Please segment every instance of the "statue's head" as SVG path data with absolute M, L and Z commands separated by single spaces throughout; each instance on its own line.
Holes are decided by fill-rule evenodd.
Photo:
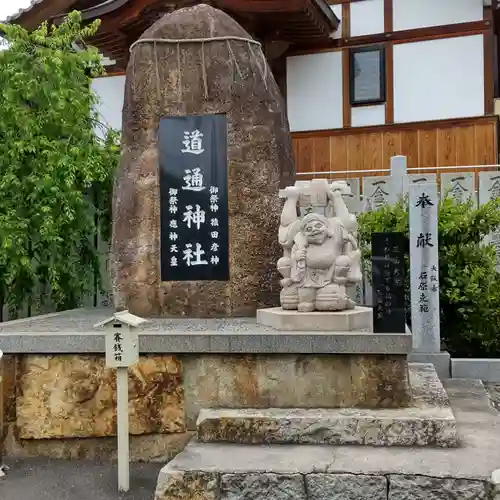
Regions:
M 308 243 L 313 244 L 322 244 L 330 235 L 328 219 L 324 215 L 313 213 L 309 213 L 302 219 L 301 226 L 301 231 L 304 235 Z

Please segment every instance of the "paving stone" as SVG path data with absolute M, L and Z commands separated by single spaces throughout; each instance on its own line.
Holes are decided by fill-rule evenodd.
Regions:
M 350 474 L 311 474 L 306 477 L 306 481 L 308 496 L 308 500 L 387 500 L 387 479 L 383 476 L 356 475 Z
M 205 472 L 199 472 L 169 471 L 166 473 L 161 472 L 159 477 L 154 499 L 157 500 L 219 500 L 218 479 L 218 475 Z
M 253 474 L 224 474 L 221 478 L 221 500 L 307 500 L 303 476 L 299 474 L 284 475 L 278 474 Z
M 399 475 L 389 475 L 389 491 L 388 500 L 489 500 L 490 486 L 485 482 L 467 479 L 436 478 L 421 476 Z

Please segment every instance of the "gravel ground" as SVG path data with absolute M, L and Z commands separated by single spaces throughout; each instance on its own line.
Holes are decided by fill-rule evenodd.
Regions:
M 499 412 L 500 410 L 500 384 L 490 384 L 486 383 L 484 384 L 487 390 L 493 405 Z
M 45 459 L 29 459 L 20 461 L 5 460 L 10 469 L 6 476 L 0 480 L 0 500 L 153 500 L 159 471 L 164 464 L 150 463 L 131 463 L 130 489 L 129 493 L 119 494 L 117 490 L 117 477 L 116 464 L 110 463 L 98 463 L 87 461 L 64 461 Z

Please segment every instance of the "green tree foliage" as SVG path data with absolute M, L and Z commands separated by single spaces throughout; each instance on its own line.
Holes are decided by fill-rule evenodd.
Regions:
M 500 198 L 476 208 L 471 204 L 455 204 L 449 197 L 439 204 L 439 247 L 440 281 L 441 331 L 444 347 L 454 355 L 463 357 L 500 356 L 500 276 L 495 270 L 495 252 L 492 246 L 482 244 L 483 238 L 493 230 L 500 227 Z M 407 204 L 406 200 L 394 206 L 384 207 L 377 211 L 362 214 L 359 218 L 361 243 L 365 264 L 369 266 L 371 233 L 376 232 L 401 232 L 409 236 Z M 406 285 L 409 298 L 409 255 L 405 256 L 407 274 Z M 410 306 L 407 300 L 407 312 Z
M 78 306 L 83 296 L 94 288 L 95 280 L 100 284 L 99 261 L 95 244 L 99 220 L 105 234 L 109 232 L 109 212 L 112 177 L 118 158 L 117 133 L 104 130 L 99 140 L 94 131 L 99 122 L 96 107 L 97 99 L 90 87 L 93 78 L 103 73 L 98 51 L 85 45 L 84 40 L 97 32 L 98 22 L 82 28 L 80 13 L 74 12 L 59 26 L 44 24 L 31 33 L 17 25 L 0 25 L 8 48 L 0 52 L 0 308 L 5 301 L 14 314 L 27 303 L 40 301 L 50 304 L 60 310 Z

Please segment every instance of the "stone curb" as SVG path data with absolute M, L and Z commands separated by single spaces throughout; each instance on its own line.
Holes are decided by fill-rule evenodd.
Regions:
M 453 378 L 458 378 L 477 379 L 491 383 L 500 383 L 500 359 L 480 359 L 456 358 L 451 360 L 451 372 Z
M 236 354 L 400 354 L 406 354 L 411 351 L 411 336 L 404 334 L 368 334 L 361 332 L 294 332 L 260 333 L 256 332 L 234 333 L 223 333 L 212 331 L 196 333 L 183 332 L 175 333 L 158 331 L 153 333 L 141 331 L 139 335 L 140 353 L 163 353 L 172 354 L 191 353 Z M 0 331 L 0 344 L 5 354 L 53 354 L 104 353 L 105 349 L 104 336 L 102 332 L 89 331 L 80 333 L 64 332 L 53 333 L 49 332 L 39 332 L 5 333 Z
M 320 473 L 301 474 L 297 473 L 284 474 L 270 473 L 228 473 L 169 470 L 167 465 L 160 473 L 155 496 L 155 500 L 222 500 L 251 500 L 263 498 L 270 500 L 357 500 L 361 499 L 380 500 L 449 500 L 491 500 L 492 485 L 485 481 L 457 478 L 439 478 L 427 476 L 392 474 L 381 475 Z
M 491 478 L 492 488 L 492 500 L 500 500 L 500 469 L 496 469 L 492 474 Z

